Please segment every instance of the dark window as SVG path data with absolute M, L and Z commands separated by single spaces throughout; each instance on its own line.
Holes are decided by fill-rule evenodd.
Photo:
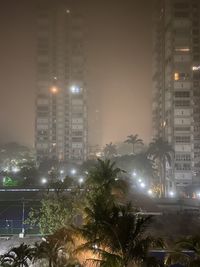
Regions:
M 193 29 L 192 32 L 193 35 L 199 35 L 199 29 Z
M 175 107 L 189 107 L 190 105 L 190 101 L 188 100 L 176 100 L 174 101 Z
M 175 97 L 190 97 L 190 92 L 186 91 L 176 91 L 175 93 Z
M 187 12 L 180 11 L 176 11 L 174 14 L 176 18 L 185 18 L 189 17 L 189 13 Z
M 175 136 L 175 142 L 178 143 L 190 143 L 190 136 Z

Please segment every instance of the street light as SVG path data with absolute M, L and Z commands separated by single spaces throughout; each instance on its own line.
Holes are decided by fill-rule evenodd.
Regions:
M 169 194 L 170 197 L 174 197 L 175 195 L 176 194 L 172 191 L 170 191 Z
M 42 178 L 41 182 L 42 184 L 46 184 L 47 183 L 47 179 L 46 178 Z
M 137 175 L 138 174 L 134 171 L 132 174 L 133 177 L 136 177 Z
M 81 187 L 81 185 L 82 185 L 84 181 L 83 177 L 80 177 L 78 181 Z
M 151 189 L 149 189 L 147 193 L 149 194 L 147 195 L 152 195 L 153 193 Z
M 19 172 L 21 170 L 16 166 L 12 168 L 12 172 L 15 173 Z
M 64 174 L 64 170 L 60 170 L 60 173 L 61 175 Z
M 73 169 L 69 172 L 73 175 L 75 175 L 77 173 L 76 169 Z
M 140 184 L 141 188 L 145 188 L 146 187 L 145 183 L 141 182 L 143 183 Z

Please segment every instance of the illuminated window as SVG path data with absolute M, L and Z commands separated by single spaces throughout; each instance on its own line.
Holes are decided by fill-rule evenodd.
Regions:
M 58 88 L 54 86 L 51 88 L 51 93 L 54 94 L 58 93 Z
M 176 81 L 181 80 L 185 80 L 189 79 L 190 76 L 189 73 L 176 73 L 178 72 L 174 73 L 174 80 Z
M 190 48 L 186 47 L 183 47 L 179 48 L 175 48 L 175 51 L 178 52 L 189 52 L 190 50 Z
M 179 80 L 179 73 L 174 73 L 174 80 L 177 81 Z
M 200 70 L 200 66 L 193 66 L 192 69 L 194 71 Z

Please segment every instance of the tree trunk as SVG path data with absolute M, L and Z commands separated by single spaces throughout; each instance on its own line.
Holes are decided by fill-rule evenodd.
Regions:
M 49 267 L 52 267 L 52 261 L 50 257 L 49 262 Z

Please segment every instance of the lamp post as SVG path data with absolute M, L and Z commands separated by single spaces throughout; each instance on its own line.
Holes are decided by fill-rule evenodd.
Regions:
M 23 197 L 22 202 L 22 227 L 20 235 L 19 233 L 19 238 L 24 238 L 25 232 L 24 224 L 25 216 L 25 202 Z

